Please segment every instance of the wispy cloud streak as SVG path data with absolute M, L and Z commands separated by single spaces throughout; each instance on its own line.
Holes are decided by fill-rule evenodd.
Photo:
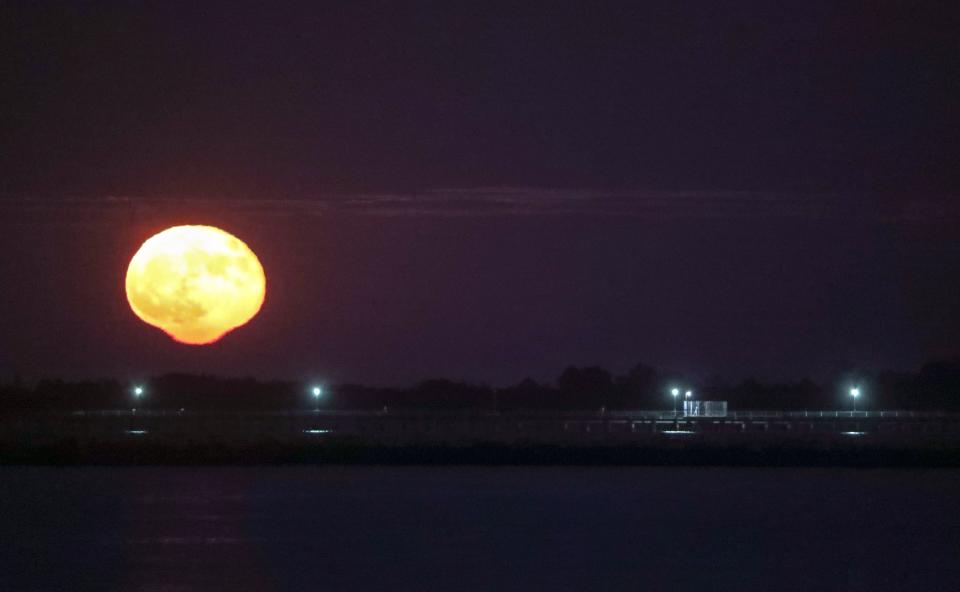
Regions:
M 245 199 L 217 198 L 156 198 L 113 196 L 99 198 L 71 197 L 46 198 L 15 196 L 0 196 L 0 213 L 116 211 L 138 213 L 192 209 L 223 209 L 267 215 L 320 216 L 328 215 L 468 217 L 489 216 L 594 216 L 633 217 L 652 220 L 683 218 L 703 219 L 824 218 L 846 217 L 899 219 L 922 222 L 960 219 L 960 205 L 957 200 L 940 197 L 897 199 L 867 195 L 809 194 L 721 191 L 625 191 L 557 190 L 529 188 L 476 188 L 472 189 L 451 189 L 414 193 L 388 193 L 341 195 L 322 195 L 312 198 L 291 199 L 277 198 Z

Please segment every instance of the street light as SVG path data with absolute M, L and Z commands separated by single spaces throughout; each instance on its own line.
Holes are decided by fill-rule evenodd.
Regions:
M 322 387 L 318 386 L 312 386 L 311 392 L 315 400 L 315 412 L 319 412 L 319 401 L 323 393 Z
M 684 414 L 686 418 L 688 411 L 686 404 L 686 400 L 687 401 L 691 399 L 693 395 L 693 391 L 691 390 L 686 390 L 684 395 L 685 399 L 685 403 Z
M 856 406 L 857 400 L 861 393 L 860 388 L 855 386 L 850 389 L 849 393 L 852 398 L 853 402 L 853 412 L 856 412 Z
M 681 391 L 677 388 L 672 388 L 671 393 L 673 397 L 674 409 L 674 414 L 676 417 L 677 413 L 677 399 Z
M 135 385 L 132 389 L 132 393 L 134 400 L 134 404 L 132 408 L 132 413 L 135 413 L 136 409 L 136 404 L 142 397 L 145 393 L 145 388 L 139 385 Z

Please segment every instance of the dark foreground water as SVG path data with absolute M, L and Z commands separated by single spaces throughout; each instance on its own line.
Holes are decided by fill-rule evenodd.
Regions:
M 0 591 L 384 590 L 752 590 L 960 590 L 960 472 L 945 470 L 726 469 L 720 468 L 247 467 L 236 468 L 0 468 Z

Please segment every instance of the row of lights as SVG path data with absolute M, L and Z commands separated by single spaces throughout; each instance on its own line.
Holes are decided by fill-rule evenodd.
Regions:
M 315 402 L 315 410 L 319 412 L 319 402 L 324 393 L 322 386 L 319 385 L 315 385 L 310 388 L 310 392 L 314 398 Z M 136 385 L 132 387 L 131 392 L 135 402 L 140 400 L 146 393 L 145 387 L 141 385 Z
M 855 413 L 857 400 L 861 394 L 861 390 L 859 386 L 850 387 L 849 393 L 853 402 L 853 410 Z M 669 391 L 674 400 L 674 412 L 676 415 L 677 409 L 677 399 L 681 392 L 679 388 L 674 387 Z M 693 394 L 692 390 L 685 390 L 685 399 L 690 399 Z
M 315 402 L 315 411 L 319 411 L 319 402 L 324 392 L 322 386 L 315 385 L 310 388 L 310 392 L 314 398 Z M 849 393 L 853 401 L 853 411 L 856 411 L 856 403 L 861 394 L 861 390 L 859 386 L 850 387 Z M 145 389 L 142 385 L 137 385 L 132 388 L 133 396 L 136 402 L 141 399 L 145 393 Z M 674 413 L 677 414 L 677 401 L 681 391 L 678 387 L 673 387 L 670 391 L 674 401 Z M 685 390 L 684 397 L 687 401 L 693 397 L 693 390 Z

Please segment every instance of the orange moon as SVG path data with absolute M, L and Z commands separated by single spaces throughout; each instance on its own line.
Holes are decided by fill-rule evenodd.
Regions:
M 249 322 L 259 312 L 265 297 L 266 283 L 264 269 L 253 251 L 238 238 L 216 227 L 196 225 L 170 227 L 146 240 L 130 261 L 126 276 L 126 295 L 132 310 L 144 322 L 162 330 L 175 340 L 184 344 L 200 345 L 213 343 L 232 330 Z

